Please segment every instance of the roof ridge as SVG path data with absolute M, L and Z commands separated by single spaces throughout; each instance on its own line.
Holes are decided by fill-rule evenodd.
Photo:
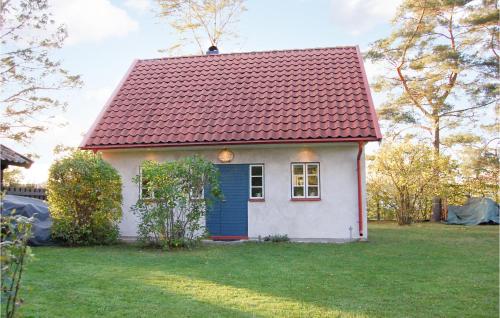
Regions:
M 147 61 L 169 60 L 176 59 L 192 58 L 203 57 L 212 57 L 232 55 L 247 55 L 256 54 L 277 53 L 290 52 L 313 51 L 327 50 L 340 49 L 344 49 L 348 48 L 355 49 L 358 47 L 355 45 L 348 45 L 344 46 L 323 47 L 307 48 L 286 49 L 278 50 L 253 51 L 243 52 L 220 53 L 216 54 L 205 54 L 187 55 L 167 57 L 154 58 L 138 59 L 138 62 Z

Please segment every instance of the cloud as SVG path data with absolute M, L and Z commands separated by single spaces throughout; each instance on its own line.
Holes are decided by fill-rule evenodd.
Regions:
M 127 8 L 138 11 L 138 12 L 142 13 L 147 11 L 151 9 L 152 8 L 150 0 L 126 0 L 124 4 Z
M 351 0 L 347 1 L 343 0 L 332 0 L 332 16 L 334 24 L 348 31 L 351 35 L 358 35 L 380 24 L 389 22 L 395 14 L 397 9 L 401 2 L 401 0 Z
M 109 0 L 52 0 L 52 7 L 55 19 L 59 24 L 64 23 L 67 27 L 69 35 L 66 44 L 74 44 L 86 42 L 95 42 L 114 37 L 121 37 L 126 35 L 133 31 L 138 30 L 138 22 L 132 19 L 125 10 L 113 5 Z

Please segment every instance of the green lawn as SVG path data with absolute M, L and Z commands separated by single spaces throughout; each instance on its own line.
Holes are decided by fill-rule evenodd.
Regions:
M 123 245 L 110 247 L 70 248 L 35 248 L 36 260 L 29 264 L 24 278 L 23 305 L 19 313 L 27 316 L 44 317 L 308 317 L 497 317 L 499 310 L 499 277 L 498 273 L 499 245 L 498 227 L 492 226 L 467 227 L 424 224 L 401 227 L 392 224 L 369 224 L 370 242 L 343 244 L 248 243 L 236 245 L 205 246 L 193 251 L 161 252 Z

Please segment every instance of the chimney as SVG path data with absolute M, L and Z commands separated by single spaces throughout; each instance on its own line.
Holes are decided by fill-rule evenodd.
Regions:
M 214 55 L 219 54 L 219 50 L 218 50 L 217 46 L 213 45 L 209 47 L 206 53 L 206 55 Z

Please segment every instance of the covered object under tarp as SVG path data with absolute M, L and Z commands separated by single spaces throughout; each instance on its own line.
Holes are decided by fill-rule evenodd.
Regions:
M 14 215 L 21 215 L 26 217 L 30 217 L 34 216 L 34 221 L 32 229 L 33 235 L 29 242 L 32 245 L 48 245 L 52 243 L 50 239 L 52 220 L 49 213 L 48 207 L 46 202 L 42 200 L 26 197 L 11 195 L 4 195 L 2 202 L 2 215 L 10 215 L 14 209 L 15 210 Z
M 494 201 L 488 198 L 470 198 L 464 206 L 448 206 L 448 214 L 447 223 L 450 224 L 471 225 L 484 224 L 499 224 L 499 205 Z

